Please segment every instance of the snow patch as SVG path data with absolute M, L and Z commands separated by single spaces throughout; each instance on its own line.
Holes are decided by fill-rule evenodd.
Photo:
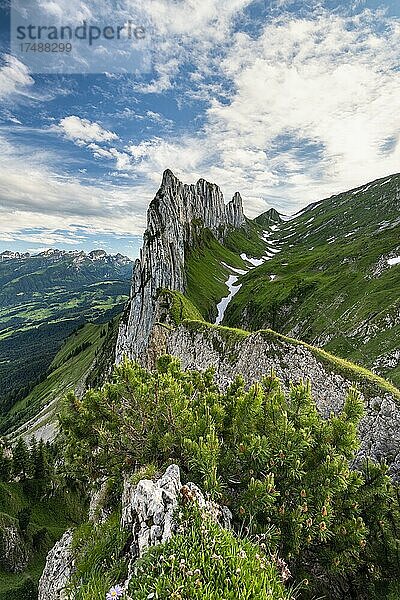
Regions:
M 229 265 L 224 262 L 222 262 L 222 265 L 228 269 L 240 275 L 243 275 L 247 273 L 249 271 L 245 270 L 236 268 Z
M 243 260 L 248 262 L 254 266 L 255 267 L 260 266 L 265 261 L 262 259 L 258 259 L 249 257 L 244 253 L 243 252 L 240 256 L 242 259 Z
M 391 266 L 393 266 L 400 263 L 400 256 L 395 257 L 390 259 L 388 259 L 387 263 Z
M 241 284 L 237 284 L 239 277 L 235 275 L 231 275 L 227 281 L 226 284 L 228 288 L 229 292 L 228 296 L 224 297 L 217 306 L 218 314 L 215 324 L 220 324 L 223 320 L 226 309 L 228 305 L 234 296 L 238 293 L 242 286 Z
M 367 191 L 376 184 L 371 184 L 367 186 L 353 192 L 353 195 L 356 195 Z

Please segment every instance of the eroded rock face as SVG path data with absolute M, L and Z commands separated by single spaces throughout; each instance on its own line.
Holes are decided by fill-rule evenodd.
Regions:
M 158 292 L 163 289 L 184 292 L 186 287 L 185 260 L 188 248 L 194 245 L 198 234 L 203 228 L 207 228 L 221 241 L 230 229 L 240 227 L 245 221 L 241 196 L 237 193 L 229 204 L 225 205 L 222 193 L 218 187 L 201 179 L 194 185 L 187 185 L 180 182 L 170 170 L 164 173 L 161 187 L 148 209 L 148 222 L 140 257 L 135 263 L 130 300 L 121 323 L 116 352 L 116 363 L 120 362 L 125 354 L 130 359 L 143 359 L 155 319 L 156 305 Z
M 122 508 L 121 527 L 131 530 L 133 538 L 131 549 L 133 558 L 141 557 L 148 547 L 167 541 L 172 535 L 175 529 L 173 517 L 178 505 L 178 499 L 181 487 L 179 468 L 172 464 L 158 481 L 143 480 L 134 486 L 125 480 L 122 502 Z
M 39 591 L 38 600 L 67 600 L 66 590 L 69 580 L 73 572 L 74 564 L 72 549 L 72 541 L 73 535 L 70 529 L 63 536 L 54 546 L 47 556 L 45 568 L 39 582 Z
M 18 573 L 23 571 L 27 565 L 29 556 L 24 542 L 16 525 L 10 521 L 9 523 L 4 522 L 0 523 L 0 566 L 6 571 L 13 573 Z
M 125 480 L 122 502 L 122 509 L 121 526 L 132 533 L 132 543 L 130 553 L 133 561 L 142 556 L 149 547 L 168 541 L 177 530 L 177 526 L 174 517 L 180 501 L 186 497 L 198 503 L 199 507 L 207 512 L 213 519 L 224 527 L 229 528 L 232 516 L 228 508 L 220 506 L 206 499 L 200 489 L 194 483 L 189 483 L 183 486 L 180 477 L 180 471 L 178 465 L 170 465 L 163 476 L 155 482 L 151 480 L 142 480 L 136 486 Z
M 327 418 L 331 411 L 337 412 L 342 408 L 348 389 L 357 382 L 365 402 L 365 415 L 360 423 L 359 432 L 361 443 L 358 459 L 370 456 L 377 460 L 385 460 L 390 466 L 392 476 L 400 480 L 400 406 L 395 397 L 373 384 L 365 384 L 352 378 L 350 374 L 344 376 L 336 370 L 330 364 L 319 359 L 307 347 L 288 342 L 263 332 L 259 332 L 234 341 L 217 329 L 205 327 L 196 331 L 182 326 L 170 334 L 167 343 L 166 351 L 180 359 L 184 369 L 203 370 L 214 365 L 216 369 L 216 381 L 222 387 L 226 387 L 239 373 L 250 383 L 259 380 L 273 370 L 281 381 L 287 391 L 291 382 L 297 383 L 301 380 L 311 380 L 313 396 L 322 415 Z

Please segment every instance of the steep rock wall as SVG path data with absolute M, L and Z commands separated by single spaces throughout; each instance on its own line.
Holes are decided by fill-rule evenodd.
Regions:
M 184 292 L 186 287 L 185 264 L 188 249 L 195 245 L 197 235 L 202 228 L 207 228 L 221 241 L 230 229 L 239 227 L 245 223 L 241 196 L 237 194 L 226 206 L 219 187 L 201 179 L 194 185 L 186 185 L 179 181 L 168 169 L 164 174 L 161 187 L 148 209 L 148 223 L 140 258 L 135 262 L 130 300 L 121 323 L 116 350 L 116 362 L 119 363 L 125 355 L 131 358 L 142 357 L 147 349 L 150 333 L 155 320 L 157 293 L 164 288 Z

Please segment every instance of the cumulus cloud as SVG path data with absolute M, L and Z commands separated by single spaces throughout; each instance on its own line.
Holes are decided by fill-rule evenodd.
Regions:
M 364 10 L 353 17 L 324 10 L 320 7 L 317 12 L 301 18 L 291 13 L 269 20 L 256 37 L 237 30 L 224 45 L 221 39 L 224 54 L 206 64 L 208 44 L 206 31 L 203 57 L 194 52 L 192 58 L 199 73 L 200 89 L 203 75 L 212 70 L 213 75 L 226 78 L 230 95 L 222 101 L 210 92 L 210 81 L 205 79 L 205 98 L 209 99 L 204 128 L 195 134 L 165 139 L 154 138 L 127 149 L 142 173 L 153 182 L 156 171 L 169 165 L 187 180 L 198 174 L 212 179 L 221 185 L 229 197 L 238 189 L 244 194 L 246 210 L 252 216 L 272 203 L 285 212 L 293 212 L 311 201 L 354 187 L 372 179 L 400 171 L 400 144 L 398 140 L 400 109 L 398 55 L 400 24 L 395 18 L 388 19 L 383 11 Z M 217 5 L 211 0 L 204 5 L 204 12 L 194 10 L 190 20 L 181 18 L 179 3 L 172 17 L 166 16 L 165 27 L 182 35 L 222 18 L 227 32 L 234 15 L 246 2 L 238 3 L 221 18 Z M 151 3 L 160 20 L 165 2 Z M 218 42 L 218 34 L 214 34 L 213 43 Z M 191 40 L 191 49 L 198 42 Z M 164 66 L 171 59 L 166 55 Z
M 98 144 L 92 143 L 87 146 L 93 153 L 96 158 L 103 158 L 108 159 L 115 160 L 115 166 L 116 170 L 121 171 L 126 171 L 131 170 L 132 165 L 131 160 L 129 154 L 122 152 L 115 148 L 106 148 L 100 147 Z
M 106 130 L 99 124 L 91 121 L 87 119 L 83 119 L 78 116 L 72 115 L 60 120 L 59 124 L 51 127 L 52 131 L 63 133 L 67 138 L 79 144 L 88 144 L 92 142 L 109 142 L 118 139 L 118 136 L 113 132 Z
M 143 93 L 162 93 L 174 87 L 176 77 L 184 65 L 189 64 L 196 69 L 198 83 L 217 66 L 221 55 L 229 44 L 232 36 L 235 22 L 241 12 L 253 2 L 253 0 L 203 0 L 199 2 L 195 0 L 185 0 L 177 2 L 176 0 L 127 0 L 127 5 L 142 14 L 147 22 L 151 23 L 154 71 L 154 77 L 150 83 L 137 82 L 134 89 Z
M 383 14 L 365 11 L 356 17 L 345 17 L 324 12 L 316 18 L 302 19 L 288 17 L 267 25 L 259 38 L 254 40 L 243 34 L 237 36 L 234 46 L 226 56 L 221 66 L 235 84 L 235 92 L 229 104 L 214 101 L 208 112 L 207 137 L 220 149 L 223 171 L 239 174 L 247 191 L 264 186 L 264 193 L 279 191 L 293 204 L 311 201 L 318 195 L 339 192 L 367 180 L 398 171 L 400 163 L 400 146 L 394 141 L 390 154 L 382 152 L 382 144 L 397 134 L 400 124 L 400 110 L 398 56 L 400 26 L 396 21 L 387 22 Z M 308 152 L 296 152 L 311 143 L 319 147 L 318 156 Z M 264 175 L 270 171 L 269 189 Z

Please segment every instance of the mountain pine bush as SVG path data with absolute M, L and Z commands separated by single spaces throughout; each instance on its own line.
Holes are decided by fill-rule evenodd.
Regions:
M 358 448 L 357 427 L 363 412 L 362 401 L 357 389 L 350 389 L 341 413 L 324 420 L 319 414 L 308 383 L 301 382 L 286 393 L 273 373 L 248 388 L 240 376 L 222 392 L 216 385 L 212 368 L 203 372 L 182 370 L 177 360 L 165 355 L 159 362 L 156 372 L 150 372 L 136 364 L 126 362 L 116 368 L 112 381 L 101 389 L 88 391 L 81 400 L 69 394 L 60 418 L 65 444 L 66 465 L 70 473 L 91 480 L 103 476 L 117 478 L 151 463 L 162 469 L 172 461 L 180 465 L 188 480 L 196 482 L 215 499 L 232 510 L 236 530 L 266 547 L 270 555 L 278 555 L 288 562 L 296 583 L 303 584 L 301 598 L 312 598 L 319 593 L 328 598 L 389 598 L 399 579 L 399 493 L 386 473 L 386 467 L 368 462 L 360 469 L 351 468 Z

